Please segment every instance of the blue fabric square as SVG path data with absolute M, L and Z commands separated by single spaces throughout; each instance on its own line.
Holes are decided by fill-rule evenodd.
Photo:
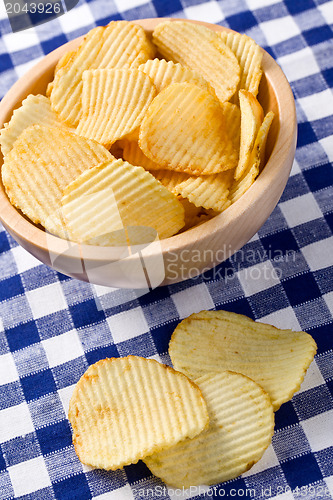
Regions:
M 289 484 L 292 489 L 299 488 L 305 485 L 313 483 L 322 479 L 322 475 L 319 468 L 317 463 L 313 455 L 309 454 L 303 456 L 295 458 L 281 464 L 281 467 Z M 306 471 L 306 474 L 303 472 Z
M 20 325 L 6 330 L 6 335 L 9 346 L 12 351 L 18 350 L 40 341 L 39 335 L 34 321 L 30 321 Z
M 222 483 L 218 485 L 215 493 L 216 496 L 213 498 L 237 498 L 238 491 L 242 496 L 242 492 L 246 492 L 248 490 L 247 485 L 243 478 L 239 477 L 239 478 L 226 482 Z
M 283 256 L 287 255 L 292 251 L 297 251 L 299 248 L 297 243 L 291 231 L 289 230 L 284 230 L 277 233 L 266 236 L 261 238 L 261 242 L 267 253 L 268 253 L 269 259 L 279 258 Z
M 67 447 L 57 450 L 50 454 L 44 455 L 44 460 L 52 483 L 60 481 L 65 477 L 69 475 L 74 475 L 78 474 L 82 472 L 82 465 L 77 456 L 75 452 L 74 446 L 67 446 Z M 42 439 L 45 439 L 45 436 L 42 436 Z
M 256 320 L 262 317 L 289 306 L 288 300 L 281 285 L 277 285 L 261 292 L 251 295 L 248 300 L 254 313 Z
M 53 368 L 52 370 L 54 378 L 56 383 L 57 389 L 61 389 L 70 385 L 76 384 L 88 367 L 88 363 L 85 356 L 81 356 L 81 357 L 67 362 Z
M 21 378 L 21 383 L 24 394 L 27 401 L 33 400 L 49 393 L 54 392 L 56 388 L 53 376 L 51 370 L 48 369 L 32 375 Z
M 304 49 L 306 45 L 302 36 L 301 35 L 297 35 L 284 41 L 274 45 L 273 49 L 274 53 L 274 59 L 294 53 L 296 51 Z
M 333 322 L 329 322 L 331 323 L 320 325 L 322 326 L 312 328 L 310 332 L 316 342 L 318 350 L 317 349 L 318 354 L 323 353 L 331 349 L 332 349 L 332 334 Z
M 56 498 L 63 500 L 73 500 L 76 498 L 82 500 L 88 500 L 92 498 L 91 495 L 85 474 L 81 473 L 69 478 L 59 482 L 53 484 L 53 488 Z
M 218 306 L 222 305 L 228 302 L 244 297 L 244 292 L 236 273 L 235 273 L 233 268 L 229 263 L 229 267 L 224 267 L 218 268 L 216 274 L 218 278 L 217 280 L 207 282 L 206 285 L 210 295 L 214 303 Z M 218 275 L 221 270 L 221 277 Z
M 68 420 L 64 420 L 57 423 L 36 430 L 36 433 L 43 455 L 53 452 L 72 445 L 72 436 L 70 426 Z
M 60 34 L 57 36 L 53 37 L 41 42 L 41 46 L 45 54 L 47 54 L 60 46 L 64 44 L 68 41 L 66 36 L 64 34 Z
M 282 429 L 289 426 L 292 426 L 298 423 L 299 421 L 298 417 L 292 404 L 289 400 L 281 406 L 278 411 L 275 412 L 275 429 L 277 430 Z
M 291 83 L 292 90 L 296 98 L 300 98 L 312 95 L 315 93 L 326 90 L 327 86 L 323 77 L 322 73 L 308 76 L 298 80 Z
M 2 450 L 2 446 L 4 445 L 1 445 L 0 448 L 0 475 L 2 471 L 6 469 L 6 465 L 3 455 Z
M 229 24 L 230 28 L 241 33 L 243 33 L 250 29 L 257 24 L 256 18 L 254 16 L 251 11 L 247 11 L 239 14 L 235 14 L 226 18 L 226 20 Z
M 151 336 L 155 345 L 157 351 L 160 355 L 168 352 L 168 348 L 170 339 L 173 332 L 179 322 L 180 321 L 174 321 L 151 330 Z
M 21 385 L 19 381 L 15 381 L 7 384 L 0 385 L 0 410 L 13 406 L 17 405 L 24 402 L 24 396 Z
M 333 233 L 333 213 L 328 213 L 330 214 L 325 215 L 325 219 L 331 230 Z
M 10 55 L 6 53 L 2 54 L 0 54 L 0 72 L 2 72 L 10 68 L 13 68 L 13 64 Z
M 290 14 L 294 15 L 311 9 L 315 8 L 315 4 L 314 4 L 313 0 L 285 0 L 285 3 L 290 13 Z
M 317 138 L 318 139 L 322 139 L 331 135 L 333 128 L 333 115 L 332 115 L 313 122 L 313 128 L 315 131 Z
M 7 233 L 5 231 L 1 231 L 0 234 L 0 253 L 3 253 L 9 250 L 10 248 L 9 242 L 7 237 Z M 1 58 L 0 60 L 0 65 L 1 63 Z
M 89 365 L 90 365 L 102 359 L 107 358 L 119 357 L 119 353 L 116 346 L 112 344 L 112 345 L 107 346 L 98 348 L 93 350 L 86 353 L 86 358 Z
M 18 295 L 24 294 L 24 290 L 21 279 L 19 275 L 15 275 L 11 277 L 6 279 L 5 279 L 0 282 L 0 302 L 7 299 L 7 300 Z
M 136 355 L 146 357 L 154 356 L 157 352 L 155 345 L 152 340 L 150 333 L 145 333 L 136 337 L 117 344 L 118 351 L 121 356 Z
M 45 340 L 57 335 L 67 332 L 73 329 L 74 325 L 70 314 L 68 310 L 62 310 L 35 320 L 38 329 L 41 340 Z
M 4 470 L 6 471 L 0 472 L 0 487 L 1 495 L 2 493 L 4 499 L 10 499 L 14 498 L 14 492 L 8 471 Z
M 137 482 L 152 476 L 152 474 L 146 465 L 141 460 L 136 464 L 134 464 L 124 467 L 124 470 L 126 474 L 128 482 L 131 484 L 133 484 Z
M 318 464 L 322 473 L 323 477 L 328 477 L 333 475 L 333 447 L 328 447 L 324 449 L 314 453 L 315 456 Z
M 24 461 L 29 460 L 41 455 L 41 450 L 35 433 L 29 433 L 24 436 L 20 436 L 2 444 L 2 449 L 4 454 L 6 458 L 7 466 L 8 467 L 12 466 Z
M 107 471 L 100 469 L 96 469 L 91 471 L 90 471 L 85 474 L 91 493 L 93 497 L 115 490 L 122 487 L 126 485 L 126 477 L 123 469 L 114 471 Z
M 55 392 L 34 400 L 29 403 L 29 409 L 31 416 L 35 429 L 40 428 L 66 418 L 62 403 L 57 392 Z
M 252 498 L 258 499 L 265 498 L 273 498 L 284 490 L 287 486 L 285 478 L 281 469 L 281 467 L 277 466 L 268 469 L 264 471 L 245 478 L 245 482 L 247 487 L 255 491 L 255 495 L 252 494 Z
M 232 255 L 229 259 L 235 271 L 237 271 L 248 268 L 252 266 L 257 263 L 267 260 L 267 256 L 264 248 L 260 240 L 256 240 L 246 244 L 238 251 Z
M 282 195 L 280 201 L 283 202 L 301 195 L 309 193 L 309 187 L 305 181 L 302 173 L 300 173 L 290 177 Z
M 170 297 L 160 300 L 161 301 L 151 303 L 149 306 L 145 306 L 142 308 L 145 318 L 150 329 L 152 329 L 164 323 L 168 323 L 173 321 L 179 317 L 178 312 L 173 301 L 172 301 Z
M 181 3 L 180 0 L 168 0 L 167 2 L 164 0 L 154 0 L 153 3 L 156 13 L 157 17 L 165 17 L 173 14 L 177 12 L 182 11 L 183 8 Z
M 307 31 L 305 31 L 302 33 L 306 41 L 309 46 L 323 42 L 332 39 L 332 33 L 331 29 L 327 26 L 320 26 Z
M 311 452 L 310 445 L 302 428 L 300 424 L 280 430 L 273 435 L 272 442 L 275 452 L 280 462 L 289 458 L 305 453 Z
M 221 305 L 216 306 L 216 310 L 220 309 L 245 315 L 253 319 L 255 319 L 253 312 L 251 308 L 247 299 L 243 298 L 242 299 L 238 299 Z
M 317 241 L 325 239 L 331 236 L 331 231 L 328 224 L 324 218 L 320 218 L 303 224 L 299 226 L 294 227 L 293 230 L 294 235 L 300 247 L 308 245 Z
M 305 420 L 313 417 L 321 413 L 327 412 L 333 409 L 333 400 L 332 396 L 330 392 L 325 384 L 294 395 L 292 402 L 297 414 L 301 420 Z
M 327 163 L 326 164 L 315 167 L 304 171 L 304 177 L 311 190 L 312 191 L 316 191 L 333 185 L 333 168 L 331 164 Z
M 316 282 L 311 273 L 306 273 L 302 275 L 294 277 L 288 279 L 283 282 L 283 286 L 285 290 L 291 305 L 294 306 L 321 296 L 320 291 Z
M 322 74 L 326 81 L 328 86 L 331 87 L 333 86 L 333 68 L 329 68 L 322 71 Z
M 19 376 L 23 377 L 37 371 L 43 370 L 48 368 L 48 360 L 43 347 L 40 342 L 31 345 L 22 349 L 17 350 L 13 352 L 13 356 Z
M 316 142 L 317 138 L 315 133 L 310 123 L 309 122 L 305 122 L 303 123 L 299 123 L 298 125 L 297 146 L 299 148 L 315 142 Z
M 91 299 L 91 300 L 86 301 L 77 305 L 70 306 L 69 308 L 75 327 L 78 328 L 94 323 L 101 322 L 99 321 L 105 320 L 105 315 L 104 311 L 100 311 L 97 309 L 95 300 Z
M 55 272 L 50 270 L 47 266 L 40 265 L 26 271 L 21 274 L 23 284 L 26 291 L 37 289 L 41 286 L 42 282 L 44 287 L 49 284 L 57 282 L 57 276 Z

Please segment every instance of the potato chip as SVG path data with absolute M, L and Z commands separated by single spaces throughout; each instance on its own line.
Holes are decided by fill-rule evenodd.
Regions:
M 224 102 L 226 103 L 221 104 L 222 111 L 225 121 L 226 128 L 228 135 L 232 140 L 235 151 L 238 152 L 240 147 L 240 140 L 241 118 L 241 114 L 240 110 L 238 106 L 229 102 Z
M 184 21 L 166 21 L 158 25 L 153 32 L 153 41 L 158 48 L 160 53 L 166 58 L 195 70 L 207 81 L 214 90 L 217 97 L 221 102 L 228 101 L 236 91 L 240 77 L 240 68 L 236 57 L 232 50 L 223 43 L 221 37 L 215 32 L 206 27 Z
M 202 209 L 199 207 L 197 207 L 187 199 L 186 198 L 178 197 L 178 199 L 183 206 L 184 210 L 184 216 L 185 224 L 181 231 L 181 232 L 185 231 L 199 223 L 201 218 L 202 213 Z
M 133 165 L 141 166 L 147 170 L 151 172 L 158 171 L 156 170 L 161 170 L 161 166 L 156 163 L 146 156 L 141 149 L 137 141 L 124 140 L 121 144 L 123 148 L 123 159 L 127 161 Z M 166 172 L 171 172 L 170 170 Z
M 195 380 L 201 390 L 206 402 L 209 414 L 210 422 L 209 428 L 194 438 L 185 440 L 172 447 L 153 454 L 143 460 L 152 472 L 167 484 L 177 488 L 187 488 L 197 485 L 211 485 L 220 483 L 234 478 L 248 470 L 259 460 L 270 443 L 274 429 L 274 415 L 272 405 L 269 397 L 257 383 L 240 374 L 227 371 L 217 374 L 207 374 Z
M 64 216 L 74 241 L 83 242 L 88 242 L 100 236 L 107 235 L 126 226 L 143 226 L 156 229 L 160 239 L 168 237 L 179 231 L 184 225 L 184 211 L 183 207 L 176 197 L 165 188 L 148 172 L 141 167 L 132 165 L 119 159 L 109 161 L 91 168 L 76 179 L 65 188 L 62 200 Z
M 262 49 L 258 46 L 254 40 L 247 36 L 248 35 L 232 32 L 219 32 L 219 35 L 224 43 L 233 51 L 237 58 L 241 69 L 240 81 L 237 90 L 243 89 L 249 91 L 255 96 L 257 95 L 262 74 L 261 64 L 263 55 Z M 238 92 L 235 93 L 232 99 L 238 101 Z
M 143 28 L 136 24 L 125 21 L 113 21 L 108 26 L 93 28 L 87 35 L 78 50 L 62 58 L 62 63 L 58 66 L 52 83 L 48 91 L 53 109 L 58 113 L 61 120 L 74 127 L 78 125 L 81 112 L 82 75 L 85 70 L 101 68 L 133 68 L 138 66 L 154 56 L 154 49 Z
M 253 149 L 250 157 L 249 166 L 238 180 L 234 180 L 229 192 L 229 199 L 232 204 L 239 199 L 252 185 L 259 174 L 260 166 L 264 164 L 265 158 L 265 147 L 269 130 L 275 114 L 271 111 L 266 115 L 262 124 L 259 129 Z
M 139 126 L 149 106 L 156 94 L 156 89 L 147 75 L 136 69 L 97 69 L 84 72 L 82 78 L 83 83 L 82 96 L 82 111 L 77 129 L 78 134 L 97 141 L 108 148 L 117 140 L 135 131 Z
M 27 98 L 22 101 L 22 105 L 14 111 L 9 123 L 4 124 L 4 128 L 0 132 L 0 142 L 2 154 L 5 156 L 12 148 L 15 141 L 25 128 L 31 125 L 36 124 L 51 126 L 61 126 L 68 129 L 66 125 L 61 122 L 51 108 L 50 102 L 48 98 L 42 95 L 34 95 L 30 94 Z M 73 132 L 74 132 L 74 129 L 69 129 Z
M 241 116 L 241 128 L 240 145 L 239 160 L 235 172 L 235 179 L 238 180 L 244 173 L 249 165 L 250 160 L 256 137 L 264 117 L 263 111 L 261 106 L 253 94 L 247 91 L 241 90 L 239 93 Z
M 49 127 L 37 125 L 32 125 L 25 129 L 16 141 L 10 152 L 6 155 L 2 169 L 2 180 L 11 203 L 18 208 L 35 223 L 41 223 L 49 232 L 66 238 L 66 232 L 63 226 L 60 210 L 61 206 L 60 202 L 63 189 L 79 175 L 87 169 L 102 162 L 113 158 L 111 154 L 101 145 L 81 137 L 61 127 Z
M 176 195 L 178 194 L 177 188 L 179 184 L 193 176 L 180 172 L 173 171 L 169 170 L 151 170 L 152 173 L 157 180 L 162 183 L 164 187 L 165 187 L 171 192 Z
M 304 332 L 294 332 L 290 330 L 281 330 L 266 324 L 255 322 L 249 318 L 238 314 L 220 311 L 203 311 L 186 318 L 176 327 L 170 342 L 169 351 L 172 362 L 175 368 L 192 378 L 196 378 L 208 372 L 216 373 L 225 370 L 231 370 L 248 376 L 261 385 L 271 398 L 275 411 L 279 408 L 281 404 L 289 400 L 299 388 L 306 372 L 315 355 L 316 345 L 312 337 Z
M 70 402 L 69 419 L 73 428 L 73 441 L 77 455 L 82 463 L 109 470 L 116 470 L 128 464 L 134 463 L 152 453 L 171 446 L 188 437 L 194 437 L 208 425 L 208 415 L 206 405 L 198 387 L 185 376 L 169 367 L 151 359 L 147 359 L 136 356 L 130 356 L 123 358 L 111 358 L 102 360 L 90 366 L 77 384 Z
M 144 154 L 163 168 L 188 173 L 194 175 L 205 175 L 217 173 L 233 168 L 237 161 L 237 154 L 226 130 L 225 119 L 219 102 L 208 92 L 191 83 L 174 83 L 160 92 L 151 104 L 140 128 L 139 145 Z
M 167 61 L 164 59 L 155 58 L 154 60 L 149 60 L 144 64 L 138 67 L 139 69 L 148 75 L 154 83 L 158 93 L 169 85 L 173 83 L 191 82 L 208 91 L 212 91 L 206 80 L 201 75 L 187 67 L 183 66 L 179 63 L 175 63 L 172 61 Z M 214 91 L 213 93 L 214 97 L 216 97 Z

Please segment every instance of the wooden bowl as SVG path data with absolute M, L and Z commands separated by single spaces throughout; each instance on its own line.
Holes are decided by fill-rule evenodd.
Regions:
M 0 215 L 2 224 L 18 243 L 42 262 L 67 275 L 97 284 L 114 287 L 135 288 L 146 288 L 147 284 L 151 287 L 179 282 L 185 279 L 194 277 L 220 263 L 242 247 L 258 230 L 270 215 L 277 203 L 287 182 L 294 157 L 296 145 L 296 119 L 294 99 L 289 85 L 281 69 L 269 54 L 264 52 L 262 65 L 264 74 L 260 85 L 259 98 L 265 112 L 272 109 L 276 115 L 269 134 L 266 150 L 266 165 L 255 182 L 247 192 L 224 212 L 199 226 L 164 240 L 154 242 L 128 255 L 123 249 L 73 244 L 45 232 L 42 227 L 35 225 L 18 210 L 11 205 L 2 184 L 0 191 Z M 21 102 L 29 94 L 45 93 L 47 85 L 53 78 L 54 67 L 59 59 L 64 53 L 77 47 L 81 41 L 80 37 L 56 49 L 37 64 L 11 88 L 0 104 L 0 127 L 9 120 L 14 109 L 20 106 Z M 155 26 L 166 19 L 157 18 L 135 21 L 151 33 Z M 221 26 L 197 22 L 217 31 L 231 31 Z

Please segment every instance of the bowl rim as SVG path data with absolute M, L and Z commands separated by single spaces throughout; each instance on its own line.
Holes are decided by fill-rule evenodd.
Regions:
M 288 156 L 290 163 L 289 175 L 296 147 L 296 113 L 294 97 L 288 81 L 279 65 L 262 47 L 263 55 L 262 65 L 266 79 L 274 90 L 276 96 L 283 94 L 284 98 L 284 106 L 277 97 L 278 116 L 274 118 L 279 120 L 277 138 L 264 168 L 252 186 L 233 204 L 225 211 L 199 226 L 187 230 L 182 233 L 160 240 L 160 245 L 150 245 L 146 257 L 177 251 L 193 246 L 199 239 L 202 243 L 207 238 L 234 224 L 254 203 L 270 189 L 273 183 L 280 184 L 279 167 Z M 68 241 L 46 232 L 27 219 L 11 204 L 1 184 L 0 195 L 0 221 L 7 230 L 21 241 L 33 246 L 41 251 L 59 255 L 65 251 L 68 259 L 77 259 L 77 249 L 73 248 L 72 253 Z M 84 37 L 83 35 L 59 47 L 44 57 L 14 84 L 0 103 L 0 122 L 1 128 L 10 113 L 14 110 L 26 96 L 26 89 L 31 87 L 47 70 L 51 70 L 62 55 L 68 50 L 72 50 L 77 47 Z M 142 26 L 149 32 L 158 24 L 167 21 L 185 21 L 205 26 L 216 31 L 234 31 L 224 26 L 200 21 L 176 18 L 149 18 L 132 21 Z M 81 246 L 84 250 L 84 259 L 88 261 L 100 262 L 112 260 L 113 248 L 91 245 L 71 244 L 74 246 Z M 281 149 L 284 156 L 281 158 Z M 206 231 L 203 236 L 203 227 Z

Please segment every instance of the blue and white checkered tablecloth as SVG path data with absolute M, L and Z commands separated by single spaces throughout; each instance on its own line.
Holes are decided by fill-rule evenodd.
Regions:
M 216 268 L 194 279 L 171 286 L 159 288 L 138 298 L 132 290 L 105 289 L 71 279 L 43 265 L 21 248 L 3 229 L 0 233 L 0 498 L 126 500 L 144 498 L 216 498 L 333 499 L 333 272 L 333 169 L 333 45 L 332 40 L 333 2 L 325 0 L 169 0 L 80 0 L 76 7 L 56 19 L 20 32 L 12 33 L 3 2 L 0 2 L 0 96 L 39 59 L 58 46 L 97 25 L 103 25 L 112 20 L 169 16 L 184 17 L 222 24 L 251 36 L 279 62 L 291 84 L 296 100 L 298 120 L 298 141 L 296 157 L 288 184 L 277 207 L 259 232 L 234 256 Z M 276 413 L 276 428 L 272 444 L 259 462 L 249 472 L 234 480 L 209 490 L 176 491 L 167 488 L 141 463 L 113 472 L 90 469 L 79 462 L 71 442 L 71 430 L 66 415 L 74 385 L 90 364 L 102 358 L 134 354 L 169 362 L 167 351 L 170 335 L 179 321 L 193 312 L 213 308 L 231 310 L 280 327 L 307 330 L 318 343 L 318 352 L 298 393 Z

